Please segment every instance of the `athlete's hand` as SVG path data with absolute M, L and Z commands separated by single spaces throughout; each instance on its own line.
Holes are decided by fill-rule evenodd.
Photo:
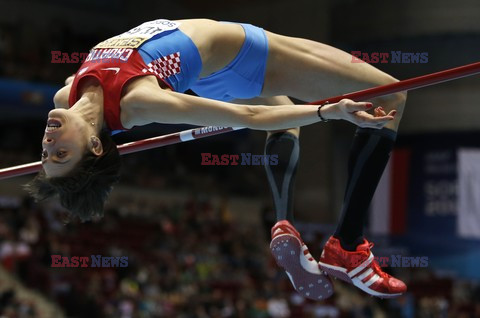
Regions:
M 393 110 L 386 114 L 382 107 L 378 107 L 374 108 L 374 113 L 373 115 L 367 112 L 373 108 L 372 103 L 364 102 L 355 102 L 349 99 L 343 99 L 337 103 L 329 104 L 322 107 L 321 110 L 322 117 L 326 119 L 339 119 L 346 120 L 355 124 L 360 127 L 369 128 L 375 128 L 379 129 L 385 126 L 389 121 L 393 120 L 397 110 Z

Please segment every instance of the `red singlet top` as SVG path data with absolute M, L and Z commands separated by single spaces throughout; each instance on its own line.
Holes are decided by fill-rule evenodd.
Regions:
M 83 79 L 90 77 L 96 78 L 102 87 L 104 96 L 104 118 L 108 128 L 111 130 L 126 130 L 122 125 L 120 118 L 120 102 L 123 88 L 127 81 L 139 76 L 151 75 L 140 71 L 146 67 L 138 51 L 131 49 L 102 49 L 100 50 L 95 50 L 100 56 L 111 53 L 106 51 L 116 51 L 111 54 L 121 54 L 125 61 L 120 58 L 108 58 L 104 57 L 97 60 L 86 61 L 77 72 L 73 81 L 69 97 L 69 106 L 72 106 L 79 100 L 78 91 Z
M 96 78 L 103 89 L 104 99 L 104 118 L 108 128 L 112 131 L 117 130 L 125 130 L 121 123 L 120 114 L 120 101 L 124 85 L 130 80 L 136 77 L 150 75 L 154 75 L 168 86 L 173 89 L 171 85 L 161 77 L 163 76 L 156 70 L 166 65 L 161 65 L 147 66 L 138 50 L 139 47 L 153 37 L 159 36 L 165 32 L 170 31 L 177 30 L 178 23 L 162 19 L 147 22 L 124 33 L 106 40 L 96 45 L 89 53 L 81 67 L 77 72 L 73 81 L 69 97 L 69 107 L 73 106 L 79 99 L 79 87 L 81 87 L 83 79 L 90 77 Z M 162 62 L 171 68 L 177 67 L 173 58 Z

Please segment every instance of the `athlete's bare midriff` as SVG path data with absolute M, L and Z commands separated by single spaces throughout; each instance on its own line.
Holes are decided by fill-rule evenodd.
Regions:
M 234 23 L 223 23 L 212 20 L 204 19 L 194 19 L 190 20 L 181 20 L 175 21 L 180 23 L 179 29 L 189 37 L 194 43 L 199 51 L 202 61 L 202 70 L 199 77 L 204 77 L 222 69 L 236 57 L 244 42 L 245 38 L 245 34 L 242 26 Z

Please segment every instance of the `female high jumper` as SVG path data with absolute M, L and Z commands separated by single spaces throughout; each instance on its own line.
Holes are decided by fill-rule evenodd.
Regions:
M 38 201 L 58 194 L 62 205 L 84 221 L 102 214 L 104 203 L 112 187 L 119 177 L 119 154 L 110 136 L 111 131 L 128 129 L 153 122 L 242 127 L 268 131 L 265 154 L 278 154 L 278 165 L 265 167 L 273 196 L 278 222 L 272 229 L 271 249 L 277 263 L 285 269 L 295 289 L 309 299 L 325 299 L 333 293 L 331 281 L 324 272 L 352 283 L 371 295 L 382 297 L 398 296 L 407 290 L 404 283 L 382 271 L 370 252 L 371 244 L 363 236 L 363 226 L 369 204 L 391 152 L 406 100 L 406 93 L 397 93 L 371 101 L 384 107 L 373 108 L 371 103 L 346 100 L 324 106 L 294 105 L 286 95 L 305 101 L 313 101 L 330 96 L 395 82 L 394 78 L 365 63 L 352 63 L 351 55 L 330 46 L 309 40 L 278 35 L 248 24 L 220 22 L 204 19 L 170 21 L 161 19 L 144 23 L 124 33 L 101 42 L 95 46 L 77 72 L 54 97 L 55 109 L 49 112 L 45 134 L 42 141 L 42 171 L 25 187 Z M 299 127 L 321 121 L 336 119 L 347 120 L 359 126 L 354 139 L 349 159 L 349 174 L 341 220 L 336 231 L 326 244 L 319 263 L 313 259 L 293 225 L 293 187 L 299 155 Z M 192 90 L 200 97 L 184 94 L 188 89 Z

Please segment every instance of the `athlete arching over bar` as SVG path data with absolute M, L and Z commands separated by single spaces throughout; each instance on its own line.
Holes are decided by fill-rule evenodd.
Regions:
M 331 282 L 323 271 L 352 283 L 369 294 L 382 297 L 392 297 L 402 294 L 406 289 L 405 284 L 383 272 L 374 260 L 370 250 L 371 244 L 363 238 L 363 226 L 369 204 L 392 149 L 406 99 L 406 93 L 394 94 L 371 101 L 382 106 L 373 109 L 373 115 L 367 112 L 373 105 L 346 100 L 320 107 L 293 104 L 287 96 L 309 101 L 394 82 L 394 78 L 365 63 L 351 63 L 351 55 L 327 45 L 308 40 L 278 35 L 248 24 L 226 23 L 203 19 L 177 21 L 161 20 L 150 21 L 95 46 L 74 77 L 70 77 L 54 97 L 55 109 L 48 114 L 47 127 L 42 142 L 42 171 L 27 185 L 27 189 L 38 201 L 59 193 L 61 204 L 83 220 L 103 214 L 103 205 L 112 185 L 118 179 L 119 155 L 108 131 L 128 129 L 153 122 L 244 127 L 269 131 L 264 153 L 280 155 L 278 165 L 265 167 L 273 196 L 278 222 L 272 229 L 272 252 L 279 265 L 285 268 L 296 290 L 307 298 L 324 299 L 333 293 Z M 355 137 L 349 160 L 349 175 L 341 220 L 335 233 L 326 244 L 319 263 L 312 258 L 298 233 L 293 226 L 293 201 L 292 192 L 299 155 L 298 127 L 329 119 L 345 119 L 359 126 Z M 235 105 L 228 102 L 235 99 L 251 99 Z M 182 93 L 191 88 L 200 98 Z

